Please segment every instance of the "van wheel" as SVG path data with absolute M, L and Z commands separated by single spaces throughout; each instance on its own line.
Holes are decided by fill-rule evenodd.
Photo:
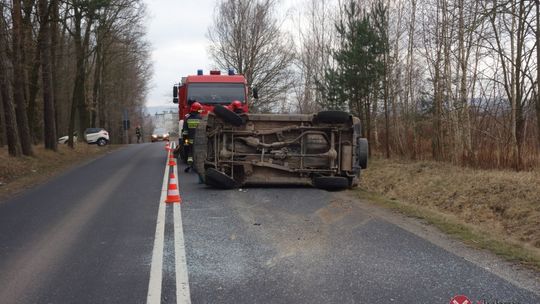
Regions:
M 368 142 L 366 138 L 359 138 L 358 141 L 358 153 L 358 162 L 359 166 L 363 169 L 367 169 L 368 159 L 369 149 Z
M 107 144 L 107 140 L 103 138 L 99 138 L 101 139 L 98 139 L 97 144 L 99 146 L 105 146 Z
M 216 105 L 214 108 L 214 113 L 224 121 L 232 125 L 237 127 L 242 126 L 244 122 L 241 117 L 237 114 L 229 110 L 223 106 L 221 105 Z
M 222 189 L 233 189 L 238 187 L 238 185 L 236 181 L 227 175 L 213 168 L 208 168 L 205 173 L 205 176 L 204 180 L 207 185 L 217 188 Z
M 345 177 L 320 176 L 322 177 L 317 177 L 313 178 L 313 186 L 317 188 L 331 191 L 342 190 L 349 188 L 350 182 L 349 184 L 349 180 Z
M 333 110 L 331 111 L 322 111 L 318 113 L 315 117 L 315 122 L 320 123 L 335 124 L 335 123 L 339 124 L 348 122 L 350 119 L 350 114 L 346 112 L 342 111 Z

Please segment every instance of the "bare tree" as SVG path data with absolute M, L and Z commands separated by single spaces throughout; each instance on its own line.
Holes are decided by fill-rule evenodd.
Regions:
M 44 131 L 44 138 L 45 148 L 55 151 L 57 150 L 57 140 L 55 114 L 54 95 L 52 77 L 53 77 L 52 70 L 51 44 L 50 9 L 49 0 L 39 0 L 38 8 L 40 20 L 40 33 L 39 38 L 40 57 L 43 92 L 43 109 Z
M 5 123 L 6 137 L 9 155 L 14 156 L 20 156 L 22 153 L 18 132 L 15 109 L 13 101 L 13 94 L 10 81 L 11 77 L 11 65 L 8 56 L 8 48 L 9 42 L 7 38 L 8 31 L 7 29 L 7 25 L 4 18 L 4 8 L 5 4 L 3 0 L 0 4 L 0 98 L 2 102 L 3 108 L 2 114 L 4 123 Z
M 313 113 L 319 110 L 324 102 L 321 92 L 317 89 L 318 85 L 324 81 L 324 71 L 330 68 L 332 58 L 331 47 L 335 39 L 334 13 L 335 9 L 335 1 L 321 0 L 308 0 L 305 7 L 307 7 L 298 21 L 299 25 L 299 35 L 301 39 L 299 43 L 298 57 L 296 63 L 298 70 L 298 80 L 295 86 L 295 95 L 297 111 L 301 113 Z
M 536 70 L 537 74 L 536 75 L 536 85 L 537 83 L 536 92 L 536 109 L 537 131 L 537 135 L 538 145 L 540 148 L 540 0 L 535 0 L 536 18 L 536 29 L 535 33 L 536 43 L 536 65 L 537 63 Z
M 528 50 L 527 38 L 531 29 L 527 26 L 532 10 L 532 6 L 526 0 L 521 0 L 516 2 L 506 2 L 498 3 L 497 1 L 484 4 L 484 7 L 489 17 L 493 35 L 492 39 L 486 39 L 492 49 L 496 52 L 502 69 L 503 79 L 502 85 L 507 98 L 509 100 L 511 108 L 511 132 L 513 147 L 514 167 L 519 170 L 523 169 L 523 152 L 525 137 L 525 126 L 526 122 L 525 111 L 526 104 L 529 100 L 529 97 L 533 87 L 530 82 L 527 74 L 525 70 L 532 57 L 533 53 Z
M 244 75 L 250 84 L 257 86 L 262 97 L 252 103 L 253 110 L 266 111 L 271 110 L 279 99 L 283 100 L 292 83 L 291 72 L 291 66 L 295 57 L 293 43 L 289 35 L 280 30 L 280 22 L 275 15 L 277 0 L 223 0 L 218 3 L 214 16 L 214 24 L 208 29 L 208 37 L 211 42 L 210 53 L 217 66 L 224 69 L 233 68 L 239 73 Z
M 12 31 L 12 41 L 13 45 L 12 54 L 14 70 L 14 86 L 13 91 L 14 101 L 16 108 L 17 125 L 19 130 L 20 140 L 23 154 L 29 156 L 33 156 L 32 140 L 28 123 L 27 108 L 25 97 L 26 84 L 25 79 L 24 59 L 22 55 L 24 46 L 24 34 L 22 24 L 21 0 L 13 0 L 12 15 L 12 20 L 13 24 Z

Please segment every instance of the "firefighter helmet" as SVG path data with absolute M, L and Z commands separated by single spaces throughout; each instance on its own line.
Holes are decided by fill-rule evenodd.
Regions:
M 236 100 L 231 103 L 231 109 L 234 111 L 239 110 L 243 108 L 243 106 L 242 102 L 241 102 L 237 100 Z
M 202 112 L 203 107 L 199 102 L 195 102 L 193 103 L 192 103 L 190 108 L 190 112 Z

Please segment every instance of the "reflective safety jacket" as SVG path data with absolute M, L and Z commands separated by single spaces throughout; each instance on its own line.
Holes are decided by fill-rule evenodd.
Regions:
M 196 113 L 191 113 L 189 114 L 184 122 L 182 133 L 184 139 L 188 139 L 189 144 L 194 144 L 195 132 L 202 118 L 200 114 L 195 112 Z

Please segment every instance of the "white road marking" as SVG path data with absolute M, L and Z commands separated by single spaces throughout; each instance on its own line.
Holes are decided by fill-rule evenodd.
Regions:
M 175 266 L 176 274 L 175 273 L 176 281 L 176 293 L 177 303 L 187 304 L 191 304 L 190 295 L 189 284 L 184 240 L 181 210 L 181 204 L 174 204 L 173 208 L 174 230 Z M 176 182 L 178 182 L 178 169 L 177 165 L 172 168 L 176 178 Z M 172 148 L 174 149 L 177 144 L 173 143 Z M 179 190 L 181 186 L 177 183 Z
M 182 221 L 181 208 L 181 204 L 174 204 L 174 245 L 175 249 L 176 291 L 176 295 L 177 303 L 187 304 L 191 304 L 187 265 Z M 178 176 L 178 170 L 176 165 L 173 169 L 175 176 Z
M 168 187 L 169 166 L 168 165 L 169 155 L 167 154 L 165 171 L 164 174 L 157 218 L 156 229 L 153 251 L 147 299 L 147 304 L 156 304 L 161 303 L 162 274 L 163 264 L 164 236 L 165 228 L 165 218 L 166 206 L 165 201 L 167 193 Z
M 191 304 L 190 295 L 189 284 L 185 249 L 181 216 L 181 211 L 180 204 L 174 204 L 174 222 L 175 244 L 175 253 L 176 285 L 176 291 L 177 303 L 187 304 Z

